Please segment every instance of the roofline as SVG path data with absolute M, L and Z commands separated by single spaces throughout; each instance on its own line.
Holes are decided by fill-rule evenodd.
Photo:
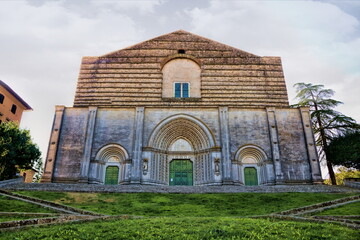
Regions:
M 7 91 L 17 99 L 26 109 L 27 110 L 33 110 L 18 94 L 14 91 L 5 83 L 1 80 L 0 81 L 0 86 L 4 87 Z
M 213 40 L 209 38 L 205 37 L 189 32 L 182 29 L 180 29 L 169 33 L 163 34 L 159 36 L 146 40 L 140 42 L 127 47 L 110 52 L 100 56 L 97 56 L 97 58 L 108 57 L 106 56 L 111 55 L 120 51 L 130 49 L 135 46 L 147 42 L 155 40 L 164 36 L 176 33 L 184 33 L 193 35 L 199 38 L 205 39 L 205 40 L 231 48 L 235 50 L 243 52 L 247 54 L 252 55 L 255 57 L 259 57 L 260 58 L 261 56 L 256 55 L 232 46 Z

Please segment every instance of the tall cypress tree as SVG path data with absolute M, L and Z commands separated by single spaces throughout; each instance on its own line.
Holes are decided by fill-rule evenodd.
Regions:
M 343 102 L 331 98 L 335 92 L 330 89 L 325 89 L 323 85 L 314 85 L 310 83 L 298 83 L 294 85 L 297 93 L 296 99 L 300 102 L 291 106 L 296 107 L 301 107 L 305 106 L 310 108 L 312 126 L 314 131 L 316 143 L 318 148 L 320 159 L 328 159 L 328 144 L 332 139 L 340 134 L 352 129 L 359 129 L 360 127 L 353 118 L 346 116 L 339 112 L 333 109 Z M 332 165 L 330 161 L 327 161 L 327 165 L 332 185 L 336 185 L 336 180 Z

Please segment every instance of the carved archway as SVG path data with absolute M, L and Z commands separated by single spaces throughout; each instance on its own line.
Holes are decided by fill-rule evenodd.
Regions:
M 209 129 L 204 123 L 197 119 L 191 116 L 183 114 L 179 114 L 170 117 L 164 120 L 157 125 L 151 134 L 148 145 L 150 147 L 163 150 L 168 150 L 169 146 L 178 138 L 183 138 L 189 142 L 193 147 L 195 151 L 203 149 L 208 149 L 216 145 L 213 135 Z
M 147 164 L 146 168 L 149 172 L 147 176 L 145 176 L 150 182 L 167 185 L 169 184 L 169 165 L 172 160 L 178 159 L 190 160 L 193 164 L 194 185 L 202 185 L 214 182 L 214 157 L 212 154 L 213 148 L 216 144 L 213 135 L 207 126 L 201 121 L 191 116 L 183 114 L 179 114 L 170 117 L 160 122 L 151 133 L 148 143 L 147 151 L 144 153 L 147 157 Z
M 91 161 L 90 168 L 90 183 L 105 183 L 107 168 L 112 167 L 118 167 L 118 183 L 124 182 L 125 177 L 125 161 L 130 158 L 125 148 L 118 144 L 107 144 L 100 149 L 97 153 L 95 159 Z
M 241 184 L 245 184 L 245 171 L 252 168 L 256 169 L 257 179 L 258 185 L 273 184 L 274 182 L 274 173 L 272 161 L 268 161 L 268 158 L 265 152 L 259 147 L 255 145 L 248 144 L 239 148 L 235 154 L 235 158 L 233 162 L 233 174 L 235 182 L 237 182 Z

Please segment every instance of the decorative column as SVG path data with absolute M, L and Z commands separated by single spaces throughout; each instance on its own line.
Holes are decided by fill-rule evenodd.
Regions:
M 321 174 L 320 166 L 316 149 L 315 141 L 314 136 L 312 129 L 310 118 L 309 108 L 305 107 L 300 107 L 299 109 L 303 126 L 308 155 L 309 163 L 311 172 L 312 182 L 316 184 L 320 184 L 323 182 Z
M 221 136 L 221 140 L 222 158 L 221 160 L 222 164 L 222 174 L 223 184 L 233 184 L 231 173 L 232 169 L 230 157 L 230 153 L 229 132 L 228 107 L 219 107 L 220 132 Z
M 48 151 L 43 175 L 42 176 L 41 182 L 52 182 L 54 167 L 56 160 L 58 145 L 63 118 L 64 110 L 65 110 L 65 106 L 55 106 L 55 114 L 49 143 L 48 147 Z
M 96 119 L 97 111 L 97 107 L 89 107 L 89 111 L 87 121 L 87 125 L 85 143 L 83 155 L 83 158 L 81 162 L 80 171 L 80 177 L 79 182 L 86 183 L 88 183 L 89 175 L 89 170 L 91 154 L 92 148 L 93 136 Z
M 275 172 L 275 180 L 276 184 L 282 184 L 284 183 L 284 179 L 281 164 L 279 147 L 278 136 L 277 124 L 276 119 L 275 108 L 266 108 L 267 113 L 267 117 L 269 129 L 270 137 L 270 143 L 272 151 L 272 155 L 274 164 Z
M 137 107 L 136 110 L 135 118 L 134 133 L 134 143 L 133 152 L 132 167 L 131 184 L 140 184 L 141 180 L 142 160 L 141 162 L 142 152 L 142 146 L 144 119 L 144 107 Z

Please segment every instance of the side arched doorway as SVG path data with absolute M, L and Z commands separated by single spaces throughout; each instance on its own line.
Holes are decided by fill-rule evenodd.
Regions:
M 95 159 L 90 162 L 90 173 L 89 175 L 90 183 L 111 184 L 120 184 L 126 182 L 125 175 L 125 168 L 126 166 L 125 161 L 129 158 L 127 152 L 121 145 L 117 144 L 108 144 L 101 148 L 96 155 Z
M 253 145 L 248 144 L 239 148 L 235 155 L 235 160 L 232 164 L 233 170 L 233 174 L 234 182 L 241 185 L 246 185 L 250 186 L 257 185 L 269 185 L 274 184 L 274 169 L 273 162 L 268 160 L 266 154 L 260 147 Z

